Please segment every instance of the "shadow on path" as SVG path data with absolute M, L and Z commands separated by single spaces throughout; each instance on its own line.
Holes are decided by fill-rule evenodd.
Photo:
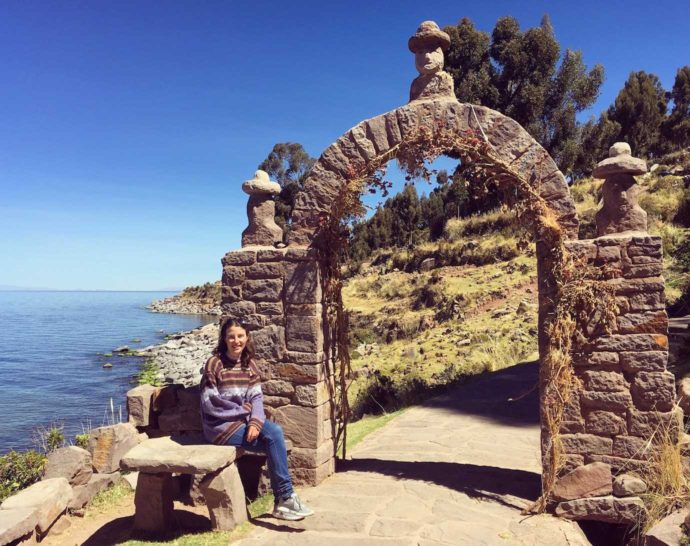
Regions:
M 351 460 L 338 462 L 337 472 L 355 471 L 376 473 L 401 479 L 416 480 L 433 483 L 465 494 L 472 498 L 491 500 L 513 508 L 517 506 L 503 496 L 513 496 L 527 500 L 536 500 L 541 491 L 541 479 L 539 474 L 527 471 L 461 463 L 418 461 L 401 461 L 366 458 L 356 458 Z
M 530 426 L 539 424 L 539 400 L 538 385 L 539 363 L 535 361 L 516 365 L 494 372 L 488 372 L 470 379 L 457 386 L 452 387 L 445 393 L 425 402 L 422 406 L 483 417 L 502 423 L 517 426 Z

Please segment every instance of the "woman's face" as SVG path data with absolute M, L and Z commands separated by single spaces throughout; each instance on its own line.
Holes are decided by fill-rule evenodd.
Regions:
M 227 330 L 225 340 L 228 348 L 227 351 L 227 356 L 234 360 L 239 359 L 243 350 L 247 343 L 247 333 L 245 329 L 239 326 L 232 326 Z

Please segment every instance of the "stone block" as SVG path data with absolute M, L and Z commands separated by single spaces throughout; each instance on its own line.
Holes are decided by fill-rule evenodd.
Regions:
M 315 384 L 301 385 L 296 386 L 295 391 L 295 404 L 313 407 L 322 405 L 329 400 L 330 396 L 329 386 L 327 381 L 321 381 Z
M 648 458 L 650 445 L 648 440 L 635 436 L 618 435 L 614 440 L 613 444 L 612 455 L 618 457 L 632 459 L 644 459 Z
M 189 409 L 198 410 L 200 405 L 200 385 L 193 385 L 177 391 L 178 407 L 185 409 Z
M 635 405 L 638 409 L 647 410 L 670 411 L 674 405 L 675 395 L 675 377 L 669 372 L 639 372 L 635 377 L 632 387 L 632 394 Z
M 175 433 L 183 431 L 201 431 L 202 427 L 200 411 L 199 407 L 193 408 L 186 408 L 178 407 L 178 408 L 167 410 L 160 414 L 158 418 L 158 428 L 162 431 L 168 433 Z
M 247 510 L 243 486 L 236 466 L 233 464 L 223 469 L 207 476 L 199 484 L 207 505 L 213 529 L 231 531 L 235 526 L 248 520 Z
M 144 384 L 129 390 L 127 393 L 127 399 L 128 421 L 136 427 L 145 427 L 151 424 L 153 416 L 153 397 L 158 388 L 148 384 Z
M 561 438 L 562 445 L 565 452 L 571 454 L 587 454 L 591 453 L 598 454 L 610 455 L 612 450 L 613 439 L 591 434 L 563 434 Z
M 263 398 L 264 404 L 273 408 L 284 406 L 290 404 L 292 400 L 290 397 L 265 395 Z
M 635 373 L 643 371 L 665 371 L 668 359 L 668 351 L 648 351 L 646 352 L 624 352 L 620 354 L 620 360 L 622 368 L 625 372 L 631 373 Z
M 308 352 L 316 353 L 323 349 L 323 331 L 321 317 L 299 316 L 289 316 L 286 320 L 286 339 L 287 349 L 291 351 Z
M 221 306 L 222 318 L 239 318 L 241 319 L 247 316 L 256 314 L 256 303 L 249 301 L 238 302 L 223 304 Z
M 176 527 L 173 506 L 175 489 L 171 475 L 167 473 L 156 474 L 150 473 L 139 473 L 135 495 L 135 507 L 134 528 L 145 533 L 165 533 Z
M 614 368 L 618 366 L 619 362 L 619 354 L 616 352 L 597 352 L 588 353 L 573 355 L 573 365 L 578 367 L 582 366 L 608 368 Z
M 141 472 L 139 480 L 143 474 L 175 473 L 188 474 L 207 474 L 229 465 L 235 460 L 236 452 L 235 447 L 206 444 L 199 434 L 188 436 L 164 437 L 147 440 L 129 451 L 122 460 L 122 469 Z
M 676 442 L 683 428 L 682 419 L 682 411 L 658 412 L 660 411 L 643 411 L 631 410 L 628 414 L 628 430 L 630 435 L 638 436 L 647 439 L 653 439 L 658 442 L 667 435 L 671 442 Z
M 308 262 L 316 263 L 319 257 L 318 250 L 314 247 L 303 247 L 291 246 L 286 249 L 285 259 L 291 261 L 295 262 L 302 261 L 310 261 Z
M 614 479 L 613 484 L 613 494 L 617 497 L 624 497 L 637 496 L 646 492 L 647 490 L 647 484 L 640 478 L 626 474 L 621 474 Z
M 284 312 L 283 305 L 281 302 L 258 302 L 256 306 L 256 310 L 258 314 L 264 315 L 275 316 L 280 316 L 282 321 L 282 316 Z
M 285 330 L 282 326 L 270 325 L 251 333 L 252 341 L 254 346 L 255 354 L 258 359 L 263 359 L 273 363 L 281 360 L 285 351 Z
M 271 248 L 266 248 L 262 249 L 257 249 L 257 262 L 281 262 L 284 258 L 288 248 L 279 249 Z
M 622 373 L 611 371 L 588 370 L 583 373 L 584 384 L 586 389 L 590 391 L 599 391 L 608 392 L 629 391 L 629 386 Z
M 643 475 L 648 472 L 648 464 L 646 461 L 623 458 L 606 455 L 593 454 L 589 454 L 585 456 L 585 463 L 602 462 L 611 466 L 613 475 L 617 475 L 628 472 L 634 472 Z
M 223 268 L 221 280 L 222 286 L 238 286 L 244 281 L 245 277 L 245 273 L 246 267 L 240 266 L 227 266 Z
M 639 333 L 659 333 L 666 334 L 668 329 L 668 318 L 666 312 L 662 311 L 651 311 L 639 313 L 634 313 L 618 316 L 616 320 L 618 332 L 622 334 Z
M 286 265 L 285 290 L 285 301 L 288 303 L 298 304 L 321 303 L 322 297 L 321 277 L 318 262 L 306 261 Z
M 294 447 L 307 448 L 317 448 L 323 443 L 321 423 L 324 419 L 326 409 L 324 405 L 314 408 L 301 406 L 289 405 L 275 409 L 274 416 L 275 420 L 281 425 L 285 433 L 285 437 L 292 441 Z
M 292 469 L 293 482 L 297 486 L 303 486 L 307 485 L 312 486 L 316 486 L 335 472 L 335 459 L 331 457 L 328 461 L 315 468 L 296 468 Z
M 634 264 L 651 264 L 658 263 L 659 259 L 655 257 L 645 256 L 635 256 L 631 258 L 630 259 L 633 265 Z
M 580 240 L 578 241 L 569 241 L 565 243 L 569 251 L 577 256 L 578 258 L 586 263 L 592 261 L 596 258 L 598 248 L 592 241 Z
M 589 391 L 583 391 L 581 394 L 581 405 L 591 410 L 595 409 L 618 412 L 624 412 L 633 405 L 632 398 L 629 391 L 611 392 Z
M 587 413 L 585 417 L 585 432 L 605 436 L 613 436 L 627 433 L 627 426 L 625 417 L 615 413 L 606 411 L 596 410 Z
M 291 469 L 298 468 L 317 468 L 325 463 L 334 456 L 333 442 L 325 441 L 317 448 L 305 448 L 293 447 L 288 456 L 289 465 Z
M 368 138 L 366 128 L 362 122 L 349 131 L 349 135 L 351 140 L 355 145 L 361 157 L 363 157 L 366 162 L 369 162 L 377 156 L 377 152 L 375 146 Z
M 653 292 L 651 293 L 643 293 L 626 296 L 619 296 L 624 300 L 623 307 L 619 303 L 619 307 L 626 309 L 633 312 L 653 310 L 664 310 L 666 307 L 665 297 L 663 292 Z M 617 303 L 619 300 L 617 297 Z
M 292 351 L 288 350 L 286 353 L 286 360 L 289 362 L 293 362 L 299 364 L 323 364 L 325 361 L 325 354 L 323 351 L 313 352 L 308 352 Z
M 598 462 L 594 462 L 577 468 L 568 474 L 558 479 L 553 489 L 552 494 L 555 500 L 560 501 L 564 501 L 592 497 L 606 496 L 612 494 L 612 477 L 610 465 Z
M 561 434 L 573 434 L 585 432 L 585 422 L 582 420 L 575 421 L 562 421 L 559 429 Z
M 283 287 L 282 279 L 269 279 L 255 280 L 245 280 L 242 286 L 242 293 L 244 298 L 253 302 L 266 301 L 273 302 L 277 302 L 281 300 Z
M 624 278 L 640 278 L 658 276 L 663 273 L 663 265 L 660 261 L 659 263 L 639 264 L 632 264 L 624 266 Z
M 563 419 L 569 421 L 582 421 L 582 412 L 580 402 L 580 398 L 579 393 L 576 393 L 570 397 L 568 401 L 564 404 Z
M 266 382 L 262 383 L 262 389 L 263 393 L 267 395 L 278 396 L 291 395 L 295 392 L 295 388 L 292 383 L 282 380 L 271 380 Z
M 246 266 L 255 263 L 257 250 L 240 250 L 228 252 L 221 260 L 223 266 Z
M 120 423 L 115 425 L 97 428 L 91 431 L 88 446 L 88 450 L 91 454 L 93 467 L 98 473 L 110 473 L 119 470 L 122 457 L 132 448 L 136 446 L 139 442 L 139 435 L 135 426 L 129 423 Z
M 37 523 L 37 510 L 33 507 L 21 507 L 23 508 L 5 509 L 0 509 L 0 544 L 6 545 L 13 544 L 23 538 L 33 533 Z
M 233 286 L 223 285 L 221 291 L 221 304 L 230 304 L 239 302 L 243 301 L 242 290 L 241 286 Z
M 643 256 L 654 257 L 660 260 L 662 257 L 662 250 L 661 246 L 657 245 L 630 245 L 627 250 L 628 257 Z
M 659 277 L 650 277 L 652 278 L 614 279 L 611 280 L 607 283 L 614 288 L 614 294 L 619 295 L 647 294 L 657 292 L 663 292 L 665 286 L 663 278 Z
M 390 148 L 386 127 L 385 119 L 382 115 L 368 120 L 363 123 L 367 138 L 371 141 L 375 148 L 377 154 L 381 154 L 385 152 Z
M 640 521 L 645 510 L 642 500 L 638 497 L 619 498 L 611 496 L 596 497 L 567 501 L 559 503 L 556 508 L 555 513 L 558 517 L 574 520 L 590 520 L 621 524 L 630 524 Z
M 272 279 L 281 278 L 284 272 L 282 263 L 259 262 L 245 268 L 245 277 L 248 279 Z
M 40 534 L 45 534 L 53 523 L 66 509 L 72 498 L 72 490 L 67 479 L 61 477 L 40 481 L 8 498 L 2 504 L 2 511 L 18 509 L 34 509 L 36 517 L 36 527 Z
M 76 486 L 86 484 L 90 479 L 93 473 L 92 466 L 92 458 L 90 453 L 86 450 L 76 446 L 70 446 L 59 448 L 49 453 L 47 459 L 43 479 L 49 479 L 62 477 L 68 480 L 71 486 Z
M 614 262 L 617 262 L 621 260 L 621 251 L 620 247 L 616 246 L 598 246 L 597 252 L 597 256 L 595 262 L 597 266 Z
M 68 506 L 69 510 L 77 510 L 82 508 L 86 505 L 100 492 L 119 481 L 121 476 L 119 472 L 105 474 L 93 474 L 86 484 L 76 486 L 72 488 L 73 496 Z
M 311 303 L 307 304 L 286 304 L 286 314 L 292 316 L 307 316 L 318 317 L 322 316 L 322 304 L 318 303 Z
M 623 335 L 618 334 L 614 335 L 604 336 L 594 339 L 590 344 L 592 351 L 629 352 L 634 351 L 651 351 L 666 350 L 668 347 L 668 341 L 667 336 L 659 334 L 631 334 Z
M 316 364 L 305 364 L 283 363 L 279 363 L 272 366 L 272 377 L 279 379 L 283 379 L 294 383 L 303 384 L 314 384 L 324 379 L 323 366 Z
M 160 412 L 166 409 L 175 408 L 177 405 L 177 392 L 184 387 L 181 385 L 176 384 L 174 385 L 168 385 L 157 389 L 153 394 L 152 404 L 154 412 Z
M 657 523 L 643 535 L 643 542 L 644 546 L 680 546 L 686 539 L 687 535 L 683 527 L 685 519 L 688 514 L 688 507 L 677 510 L 662 519 Z

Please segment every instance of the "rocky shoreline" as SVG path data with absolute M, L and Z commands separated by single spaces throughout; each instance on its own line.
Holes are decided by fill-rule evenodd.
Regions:
M 201 371 L 206 361 L 216 347 L 219 327 L 217 323 L 211 323 L 193 330 L 170 335 L 165 343 L 157 345 L 152 345 L 136 351 L 136 355 L 144 358 L 156 367 L 158 379 L 162 384 L 181 384 L 186 387 L 199 384 L 201 377 Z
M 163 299 L 154 301 L 146 307 L 150 312 L 159 313 L 192 314 L 221 315 L 220 305 L 215 302 L 210 302 L 184 298 L 179 294 Z

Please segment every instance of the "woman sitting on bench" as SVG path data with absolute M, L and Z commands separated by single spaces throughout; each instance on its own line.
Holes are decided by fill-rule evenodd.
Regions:
M 312 510 L 302 503 L 294 491 L 289 473 L 283 430 L 278 424 L 266 420 L 263 407 L 263 399 L 258 369 L 252 359 L 253 353 L 251 338 L 241 320 L 229 319 L 221 324 L 218 343 L 213 355 L 206 362 L 201 383 L 201 411 L 204 434 L 207 440 L 215 444 L 236 446 L 246 450 L 266 453 L 271 484 L 275 500 L 273 517 L 288 520 L 299 520 L 313 514 Z

